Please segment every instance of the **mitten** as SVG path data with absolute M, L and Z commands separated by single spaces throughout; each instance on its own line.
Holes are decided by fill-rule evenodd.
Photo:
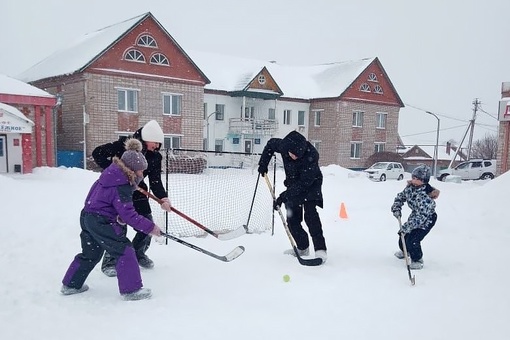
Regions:
M 259 165 L 258 170 L 258 171 L 261 176 L 264 176 L 267 172 L 268 174 L 268 169 L 267 165 Z
M 275 201 L 274 199 L 273 206 L 274 210 L 279 210 L 281 206 L 283 203 L 283 198 L 281 194 Z

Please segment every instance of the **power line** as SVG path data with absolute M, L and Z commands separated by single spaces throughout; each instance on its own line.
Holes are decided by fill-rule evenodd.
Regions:
M 405 135 L 400 136 L 402 137 L 408 137 L 420 135 L 434 133 L 437 131 L 435 130 L 431 131 L 423 132 L 413 134 Z M 461 127 L 465 127 L 465 125 L 460 125 L 458 126 L 447 128 L 440 129 L 440 131 L 450 130 L 452 129 L 456 129 Z
M 467 122 L 470 120 L 465 120 L 453 117 L 443 114 L 437 113 L 436 111 L 432 111 L 436 114 L 441 117 L 457 121 L 463 122 Z M 404 105 L 424 112 L 430 111 L 431 110 L 426 110 L 415 106 L 407 103 L 404 103 Z

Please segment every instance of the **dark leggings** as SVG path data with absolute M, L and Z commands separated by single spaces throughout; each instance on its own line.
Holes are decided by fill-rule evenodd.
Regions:
M 418 228 L 413 230 L 409 233 L 404 236 L 408 253 L 412 261 L 417 261 L 423 258 L 423 254 L 421 246 L 421 242 L 430 231 L 435 224 L 437 219 L 437 215 L 438 214 L 434 213 L 428 225 L 426 230 Z M 399 249 L 403 250 L 401 238 L 399 238 Z

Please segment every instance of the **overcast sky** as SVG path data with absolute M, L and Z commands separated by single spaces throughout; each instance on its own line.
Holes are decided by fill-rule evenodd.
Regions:
M 497 116 L 502 82 L 510 80 L 510 42 L 508 36 L 509 28 L 510 0 L 431 0 L 420 2 L 405 0 L 313 0 L 261 0 L 253 1 L 229 0 L 108 0 L 3 0 L 0 13 L 0 73 L 15 76 L 55 51 L 84 34 L 150 11 L 184 49 L 200 50 L 265 60 L 277 60 L 280 64 L 307 65 L 372 57 L 378 57 L 406 106 L 400 111 L 399 131 L 402 136 L 421 144 L 435 144 L 437 120 L 423 111 L 431 111 L 439 116 L 441 124 L 440 144 L 450 139 L 461 141 L 473 116 L 473 102 L 476 97 L 481 101 L 481 109 L 476 118 L 475 139 L 497 131 Z

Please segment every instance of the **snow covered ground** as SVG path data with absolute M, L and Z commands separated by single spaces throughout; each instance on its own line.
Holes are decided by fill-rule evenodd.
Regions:
M 59 292 L 63 275 L 73 257 L 79 250 L 79 215 L 86 193 L 99 174 L 74 168 L 36 168 L 32 175 L 0 175 L 0 338 L 5 339 L 180 339 L 371 339 L 419 339 L 506 340 L 510 338 L 510 300 L 507 264 L 510 253 L 510 230 L 507 211 L 510 174 L 505 174 L 491 181 L 453 183 L 431 182 L 442 192 L 437 202 L 438 223 L 423 242 L 425 268 L 416 272 L 416 286 L 410 286 L 404 262 L 392 256 L 397 249 L 397 222 L 389 211 L 394 197 L 406 185 L 403 181 L 372 182 L 361 175 L 336 166 L 323 167 L 325 206 L 320 212 L 323 221 L 329 256 L 327 263 L 319 267 L 303 267 L 292 257 L 281 254 L 290 244 L 277 215 L 274 237 L 270 233 L 246 235 L 234 240 L 221 241 L 212 237 L 184 239 L 218 254 L 225 254 L 238 245 L 244 245 L 247 251 L 233 262 L 224 263 L 174 242 L 164 245 L 153 243 L 148 254 L 156 263 L 154 270 L 142 270 L 143 284 L 153 290 L 153 299 L 128 303 L 120 299 L 115 278 L 107 278 L 97 266 L 87 280 L 90 291 L 74 296 L 62 296 Z M 349 218 L 339 219 L 339 207 L 343 201 Z M 292 279 L 286 283 L 282 278 L 286 273 Z M 410 209 L 403 209 L 405 219 Z

